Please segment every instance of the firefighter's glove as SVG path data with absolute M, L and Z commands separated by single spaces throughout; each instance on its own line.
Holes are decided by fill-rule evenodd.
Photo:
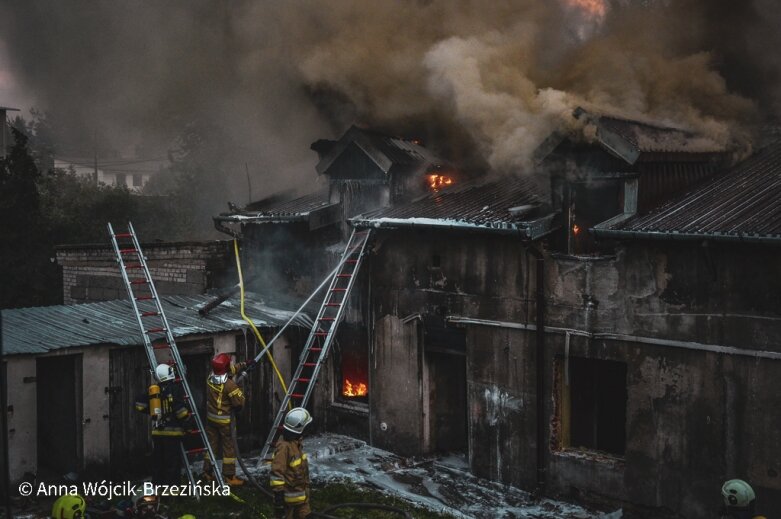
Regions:
M 246 365 L 244 371 L 247 372 L 254 370 L 257 365 L 257 361 L 253 358 L 250 359 L 246 361 Z

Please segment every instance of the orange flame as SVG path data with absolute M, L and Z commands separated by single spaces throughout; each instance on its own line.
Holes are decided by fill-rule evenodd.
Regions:
M 366 384 L 361 382 L 353 384 L 349 379 L 345 378 L 343 384 L 343 388 L 342 392 L 343 396 L 350 397 L 360 397 L 368 395 L 368 388 Z
M 573 235 L 577 236 L 578 235 L 580 231 L 580 227 L 576 224 L 574 224 L 572 229 Z
M 428 184 L 431 190 L 435 191 L 435 192 L 445 187 L 453 184 L 454 182 L 452 177 L 445 175 L 431 174 L 427 176 L 428 180 Z
M 605 0 L 566 0 L 566 3 L 571 7 L 577 8 L 593 20 L 600 21 L 604 19 L 607 13 L 607 5 Z

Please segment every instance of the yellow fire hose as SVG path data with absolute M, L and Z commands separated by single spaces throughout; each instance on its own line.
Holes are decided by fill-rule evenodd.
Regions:
M 262 336 L 252 320 L 245 312 L 245 289 L 243 279 L 239 250 L 238 241 L 234 239 L 234 249 L 239 279 L 240 293 L 240 312 L 242 317 L 250 326 L 261 345 L 266 349 L 266 344 Z M 283 377 L 274 360 L 270 350 L 267 350 L 266 354 L 277 376 L 283 391 L 287 394 L 287 387 Z M 288 407 L 292 409 L 292 404 L 289 400 Z

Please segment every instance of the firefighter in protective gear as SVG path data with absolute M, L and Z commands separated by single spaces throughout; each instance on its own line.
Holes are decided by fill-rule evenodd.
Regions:
M 309 473 L 307 457 L 302 448 L 302 435 L 305 428 L 312 420 L 310 413 L 304 408 L 299 407 L 291 410 L 286 415 L 283 426 L 282 436 L 277 442 L 272 459 L 270 478 L 270 486 L 274 495 L 275 515 L 276 519 L 304 519 L 312 512 L 309 505 Z
M 243 392 L 231 378 L 242 371 L 253 368 L 256 362 L 252 359 L 246 363 L 240 363 L 232 364 L 229 354 L 222 353 L 215 356 L 212 360 L 212 372 L 207 381 L 207 418 L 205 426 L 207 437 L 214 455 L 219 459 L 218 453 L 222 452 L 222 473 L 227 484 L 234 486 L 244 485 L 244 481 L 236 476 L 236 455 L 231 434 L 231 425 L 234 412 L 239 413 L 245 404 L 245 398 Z M 216 463 L 212 463 L 207 452 L 204 456 L 204 479 L 213 479 L 212 468 Z
M 722 512 L 722 517 L 728 519 L 766 519 L 761 515 L 756 515 L 756 496 L 754 491 L 748 483 L 740 479 L 733 479 L 724 483 L 722 487 L 722 495 L 724 503 L 724 508 Z
M 153 416 L 153 427 L 152 431 L 153 445 L 153 470 L 152 479 L 155 484 L 163 484 L 174 485 L 180 483 L 181 469 L 181 445 L 187 430 L 191 429 L 190 424 L 191 413 L 187 406 L 183 388 L 175 379 L 176 375 L 172 366 L 162 363 L 157 366 L 155 373 L 159 386 L 159 394 L 153 391 L 139 396 L 136 400 L 135 409 L 143 413 L 150 413 L 150 407 L 156 406 L 159 398 L 160 414 Z
M 74 495 L 66 494 L 58 498 L 53 505 L 51 515 L 55 519 L 81 519 L 84 517 L 86 506 L 84 499 L 78 495 Z

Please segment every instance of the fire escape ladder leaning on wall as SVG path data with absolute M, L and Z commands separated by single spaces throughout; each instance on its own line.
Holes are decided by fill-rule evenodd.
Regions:
M 339 324 L 343 318 L 348 299 L 360 268 L 369 238 L 370 230 L 361 231 L 353 230 L 337 269 L 331 281 L 301 354 L 298 366 L 289 384 L 261 453 L 259 466 L 268 461 L 271 447 L 280 433 L 281 425 L 288 408 L 288 404 L 292 402 L 295 407 L 306 407 L 314 389 L 319 374 L 323 364 L 327 358 Z
M 181 383 L 187 404 L 195 422 L 196 429 L 188 431 L 191 436 L 200 438 L 201 446 L 185 449 L 183 441 L 181 450 L 190 483 L 195 484 L 191 456 L 206 452 L 211 460 L 215 458 L 205 432 L 192 392 L 186 379 L 186 369 L 176 345 L 172 331 L 163 310 L 160 300 L 149 271 L 147 263 L 132 225 L 128 222 L 128 231 L 124 233 L 115 233 L 110 222 L 108 229 L 124 283 L 142 335 L 145 349 L 153 377 L 158 363 L 164 362 L 172 366 L 176 373 L 175 383 Z M 221 486 L 225 484 L 220 470 L 214 472 L 218 482 Z M 158 352 L 163 358 L 158 362 Z M 130 262 L 124 261 L 127 256 Z

